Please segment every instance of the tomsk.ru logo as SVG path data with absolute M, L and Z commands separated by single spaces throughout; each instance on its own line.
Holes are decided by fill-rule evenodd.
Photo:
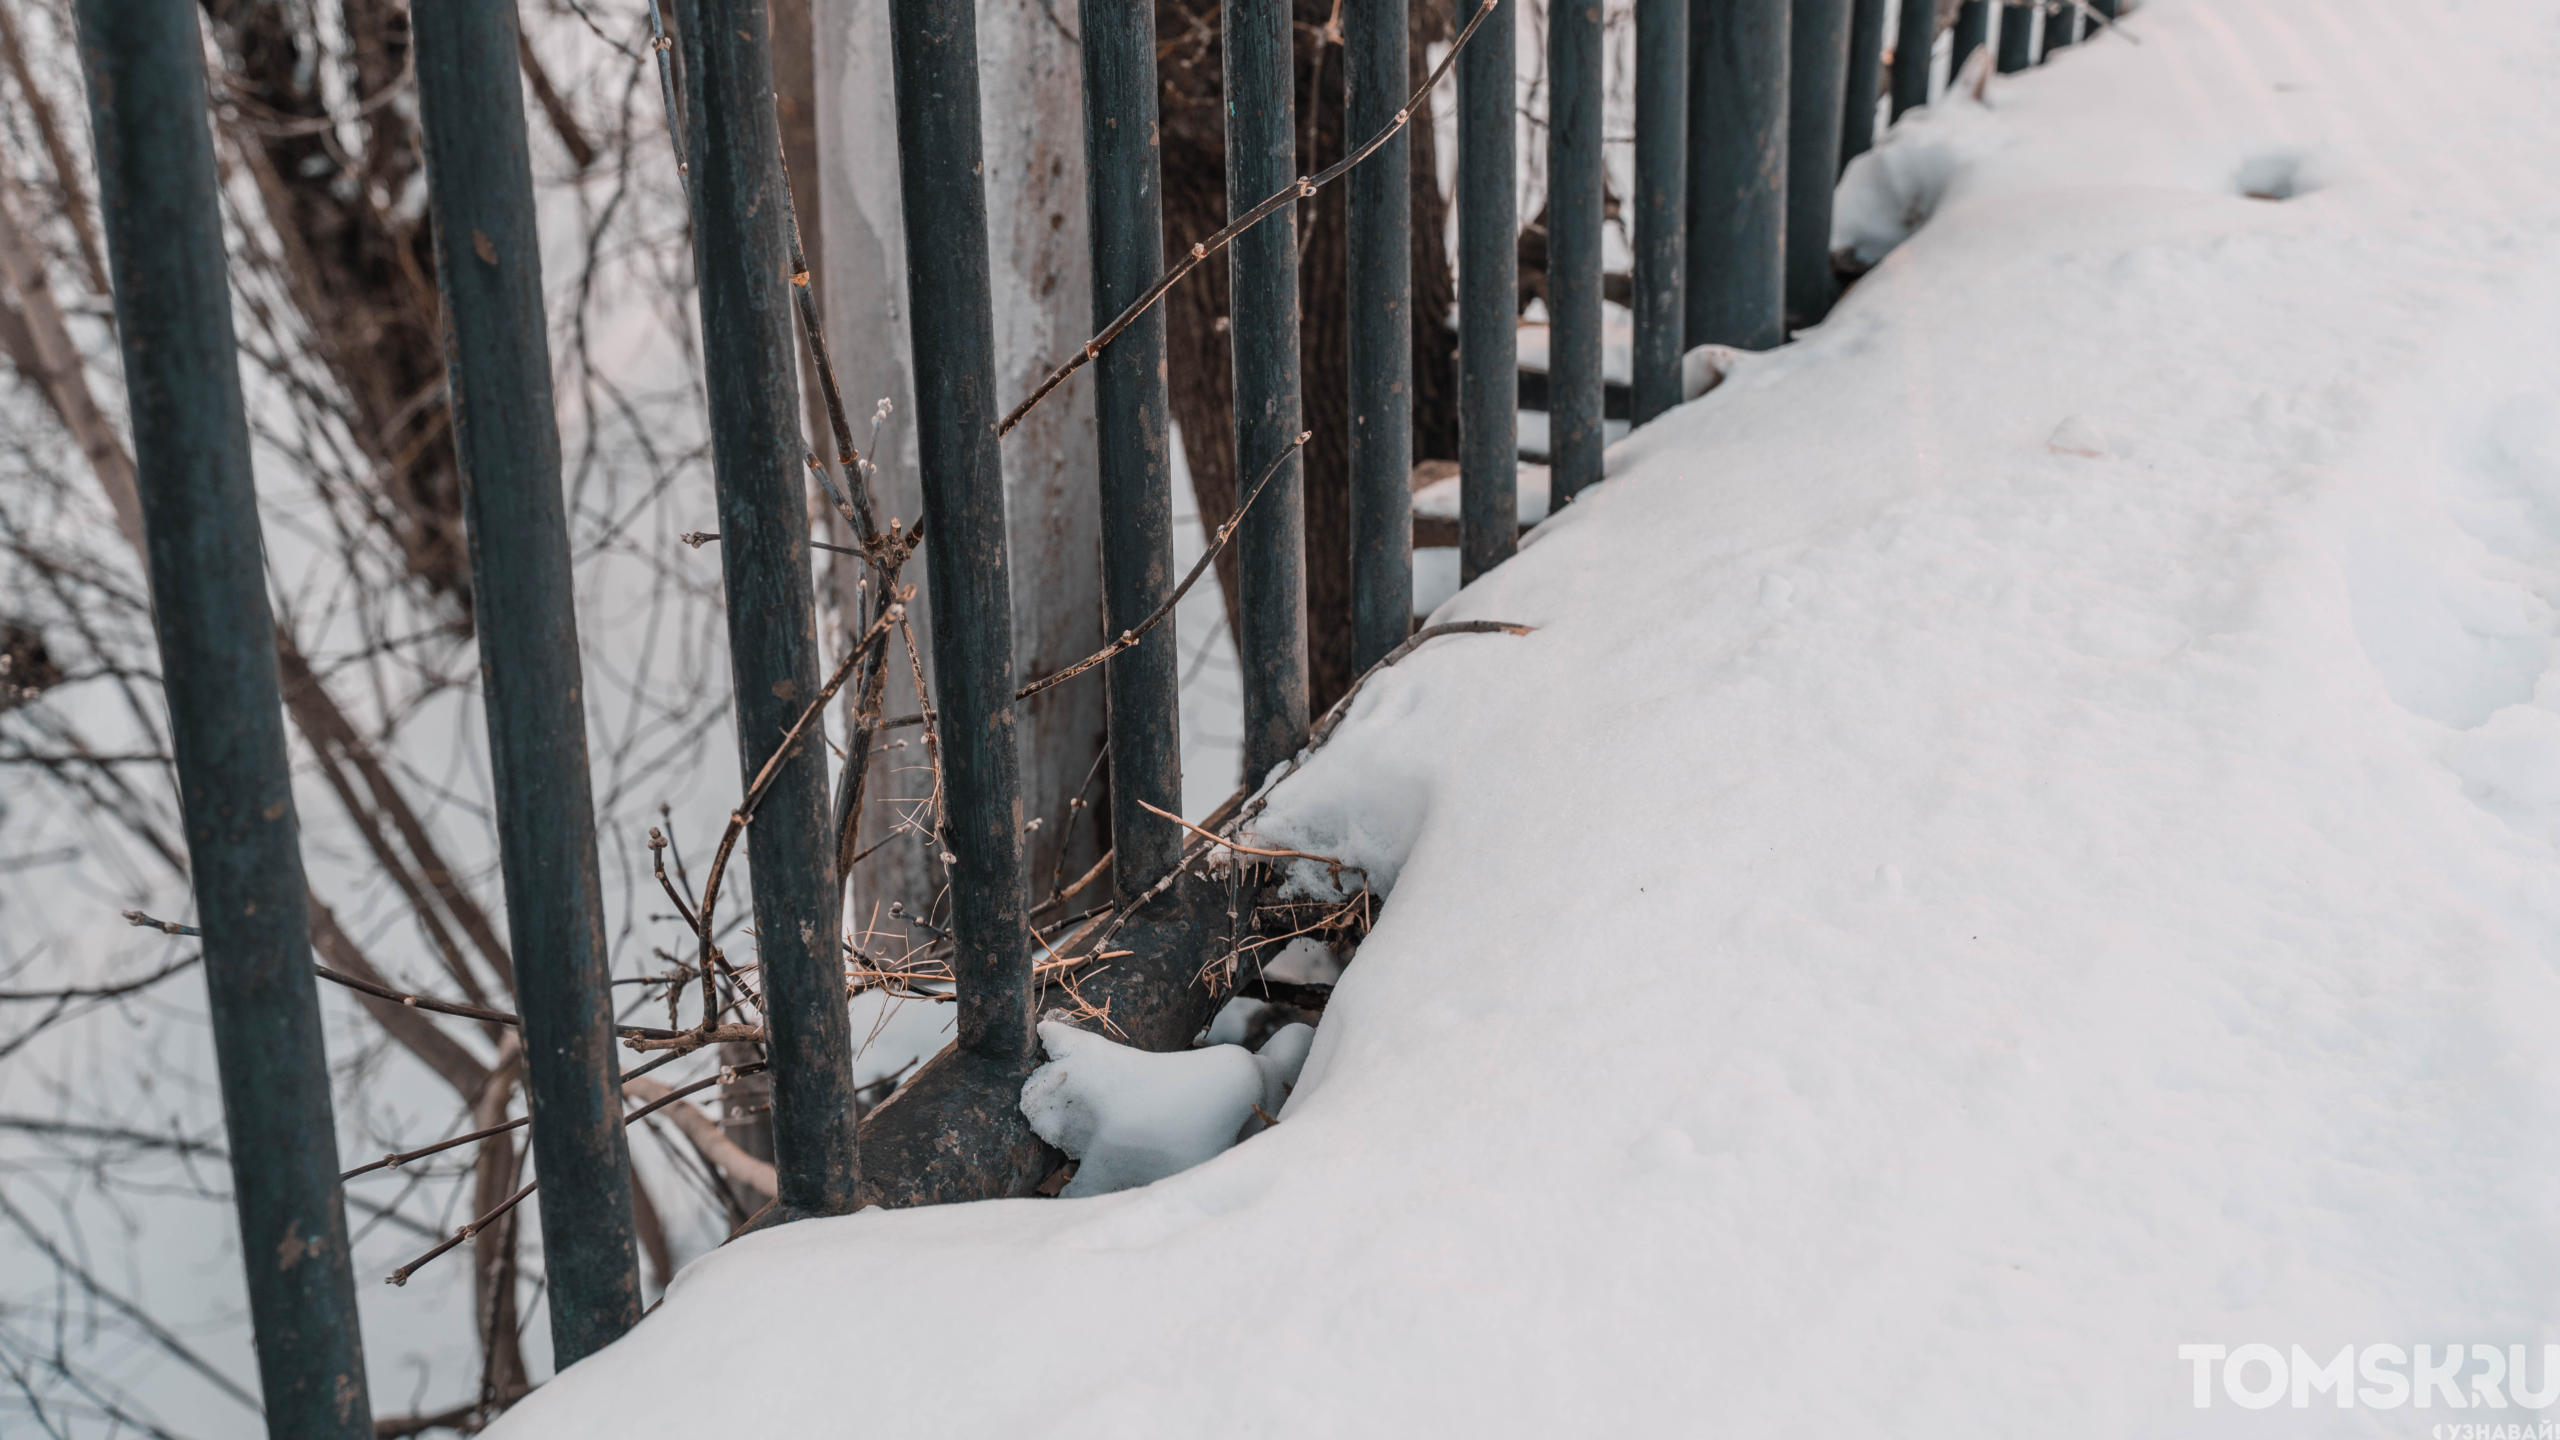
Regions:
M 2538 1388 L 2526 1385 L 2528 1345 L 2417 1345 L 2407 1350 L 2393 1344 L 2346 1346 L 2324 1361 L 2294 1344 L 2288 1353 L 2268 1344 L 2252 1343 L 2230 1348 L 2214 1344 L 2180 1344 L 2177 1355 L 2191 1366 L 2194 1406 L 2212 1408 L 2219 1393 L 2241 1408 L 2266 1409 L 2289 1400 L 2294 1409 L 2319 1403 L 2386 1410 L 2404 1407 L 2540 1411 L 2560 1399 L 2560 1344 L 2542 1345 Z M 2442 1425 L 2433 1440 L 2560 1440 L 2560 1421 L 2502 1425 L 2487 1415 L 2465 1425 Z

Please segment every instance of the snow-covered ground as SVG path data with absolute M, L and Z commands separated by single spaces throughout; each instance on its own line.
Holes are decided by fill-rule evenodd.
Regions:
M 1848 240 L 1932 211 L 1817 331 L 1630 438 L 1601 485 L 1439 614 L 1539 627 L 1437 640 L 1371 684 L 1333 741 L 1277 789 L 1261 835 L 1360 864 L 1392 895 L 1342 983 L 1279 1125 L 1174 1178 L 1118 1194 L 861 1215 L 756 1234 L 694 1263 L 637 1333 L 543 1388 L 497 1427 L 502 1436 L 1772 1434 L 2417 1435 L 2441 1424 L 2533 1421 L 2474 1350 L 2424 1410 L 2385 1406 L 2419 1345 L 2529 1349 L 2560 1335 L 2560 250 L 2560 10 L 2548 4 L 2153 0 L 2125 28 L 1900 132 L 1846 183 Z M 2358 1404 L 2247 1410 L 2179 1348 L 2254 1344 L 2367 1366 Z

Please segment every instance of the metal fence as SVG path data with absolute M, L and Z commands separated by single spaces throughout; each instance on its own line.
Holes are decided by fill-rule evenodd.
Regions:
M 703 1008 L 685 1030 L 616 1027 L 610 1005 L 578 649 L 512 0 L 438 0 L 411 10 L 520 1018 L 366 986 L 313 964 L 233 333 L 202 50 L 188 0 L 78 0 L 150 561 L 269 1429 L 279 1437 L 371 1434 L 314 972 L 372 993 L 518 1029 L 539 1177 L 556 1364 L 564 1367 L 624 1333 L 640 1314 L 621 1081 L 692 1048 L 750 1039 L 771 1075 L 778 1198 L 757 1224 L 891 1205 L 1032 1193 L 1058 1164 L 1015 1103 L 1047 970 L 1109 955 L 1095 984 L 1133 1043 L 1185 1046 L 1221 998 L 1203 962 L 1234 942 L 1242 868 L 1194 862 L 1226 841 L 1178 820 L 1179 750 L 1164 312 L 1157 302 L 1212 252 L 1230 246 L 1245 762 L 1260 777 L 1309 743 L 1296 208 L 1326 184 L 1348 185 L 1352 539 L 1356 671 L 1406 654 L 1414 642 L 1410 130 L 1455 68 L 1462 575 L 1472 580 L 1513 553 L 1520 404 L 1515 7 L 1481 0 L 1447 58 L 1412 91 L 1403 3 L 1345 6 L 1347 157 L 1298 175 L 1290 13 L 1283 0 L 1225 0 L 1228 195 L 1234 224 L 1169 250 L 1161 222 L 1154 7 L 1129 0 L 1081 0 L 1082 54 L 1096 336 L 1009 413 L 996 389 L 972 0 L 890 0 L 924 514 L 912 529 L 880 525 L 835 391 L 784 177 L 763 0 L 681 0 L 657 54 L 691 208 L 731 651 L 742 795 L 701 895 L 669 894 L 697 932 Z M 1849 159 L 1872 144 L 1879 95 L 1910 111 L 1987 46 L 2004 72 L 2112 20 L 2116 4 L 1964 1 L 1934 83 L 1937 0 L 1635 0 L 1630 419 L 1642 425 L 1682 400 L 1682 356 L 1698 344 L 1766 348 L 1821 319 L 1839 293 L 1828 250 L 1832 187 Z M 941 785 L 933 840 L 950 877 L 949 974 L 960 1038 L 857 1128 L 839 919 L 893 631 L 908 639 L 904 564 L 921 547 L 933 600 L 933 684 L 921 720 Z M 1609 386 L 1604 381 L 1603 13 L 1598 0 L 1550 0 L 1545 394 L 1554 505 L 1602 479 Z M 1019 688 L 1012 652 L 1000 440 L 1080 368 L 1097 388 L 1106 634 L 1095 660 Z M 1033 927 L 1023 873 L 1016 705 L 1096 667 L 1108 692 L 1111 876 L 1122 902 L 1057 954 Z M 869 578 L 859 640 L 821 671 L 804 497 L 812 471 L 859 542 Z M 711 915 L 733 849 L 750 850 L 758 1024 L 739 1014 Z M 826 381 L 833 472 L 801 435 L 796 342 Z M 858 704 L 832 795 L 823 708 L 848 685 Z M 629 1073 L 615 1039 L 663 1054 Z

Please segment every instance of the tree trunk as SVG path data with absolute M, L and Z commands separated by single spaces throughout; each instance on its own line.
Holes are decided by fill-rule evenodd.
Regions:
M 205 0 L 204 7 L 242 123 L 226 127 L 226 137 L 251 171 L 282 257 L 284 278 L 313 350 L 344 397 L 346 433 L 375 470 L 384 503 L 370 512 L 391 538 L 426 599 L 444 605 L 466 631 L 470 621 L 470 580 L 457 470 L 443 395 L 445 376 L 430 224 L 423 208 L 391 203 L 420 179 L 421 153 L 412 104 L 370 104 L 405 84 L 409 38 L 406 9 L 383 0 L 349 0 L 341 7 L 345 35 L 342 80 L 363 103 L 360 149 L 349 155 L 326 122 L 334 104 L 324 91 L 332 50 L 287 7 L 241 0 Z
M 1060 0 L 980 0 L 978 8 L 984 151 L 1000 409 L 1009 409 L 1093 333 L 1089 227 L 1084 183 L 1081 54 L 1073 29 L 1074 9 Z M 1017 685 L 1062 670 L 1103 647 L 1099 470 L 1093 377 L 1086 373 L 1043 403 L 1004 442 Z M 1107 727 L 1105 686 L 1098 672 L 1044 691 L 1022 709 L 1022 820 L 1039 825 L 1022 839 L 1030 900 L 1046 899 L 1056 875 L 1071 880 L 1093 865 L 1106 845 L 1107 805 L 1090 809 L 1079 822 L 1068 806 L 1090 774 L 1096 781 L 1087 803 L 1100 799 L 1105 777 L 1096 771 Z
M 1089 336 L 1090 301 L 1078 50 L 1059 0 L 981 0 L 978 35 L 1000 403 L 1008 408 Z M 813 6 L 818 168 L 814 205 L 822 217 L 827 331 L 848 410 L 864 445 L 873 406 L 885 396 L 894 406 L 875 455 L 881 511 L 911 524 L 919 514 L 905 255 L 886 8 Z M 1090 381 L 1066 385 L 1005 441 L 1016 672 L 1023 681 L 1061 669 L 1101 647 L 1099 513 Z M 1106 726 L 1099 676 L 1058 686 L 1030 704 L 1022 732 L 1023 820 L 1042 822 L 1025 840 L 1028 890 L 1036 904 L 1060 870 L 1073 879 L 1108 847 L 1101 776 L 1073 825 L 1068 804 L 1093 772 Z M 856 933 L 877 925 L 888 945 L 930 938 L 887 918 L 891 901 L 927 915 L 941 886 L 923 843 L 904 841 L 881 848 L 850 876 Z M 930 793 L 930 775 L 913 729 L 887 734 L 868 778 L 861 845 L 874 844 Z M 893 717 L 917 710 L 907 664 L 893 656 L 885 712 Z M 932 598 L 918 591 L 919 641 L 929 646 Z M 853 597 L 839 589 L 838 602 L 850 616 Z

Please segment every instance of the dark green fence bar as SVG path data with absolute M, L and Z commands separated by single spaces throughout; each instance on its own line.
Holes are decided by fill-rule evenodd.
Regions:
M 1837 178 L 1852 0 L 1794 0 L 1791 22 L 1791 56 L 1786 227 L 1785 308 L 1789 331 L 1817 325 L 1827 313 L 1839 289 L 1829 261 L 1832 203 Z
M 1278 458 L 1280 467 L 1238 529 L 1244 766 L 1252 783 L 1298 752 L 1309 726 L 1302 457 L 1294 448 L 1301 427 L 1300 350 L 1297 329 L 1296 205 L 1292 205 L 1240 236 L 1231 246 L 1230 313 L 1238 500 Z M 1225 0 L 1223 20 L 1227 199 L 1230 216 L 1239 215 L 1296 179 L 1291 14 L 1279 0 Z
M 1959 73 L 1972 53 L 1987 43 L 1990 35 L 1991 0 L 1963 0 L 1954 23 L 1947 87 L 1953 88 Z
M 2053 51 L 2070 46 L 2076 42 L 2080 16 L 2076 7 L 2068 3 L 2047 8 L 2045 14 L 2040 61 L 2050 58 Z
M 1079 10 L 1094 322 L 1097 331 L 1110 323 L 1163 273 L 1162 198 L 1157 129 L 1154 14 L 1150 7 L 1117 0 L 1084 0 Z M 1106 633 L 1117 635 L 1140 627 L 1174 589 L 1164 307 L 1155 306 L 1130 326 L 1095 360 Z M 1177 642 L 1168 623 L 1110 661 L 1106 669 L 1113 867 L 1120 894 L 1141 895 L 1179 863 L 1183 832 L 1145 807 L 1181 812 Z
M 1891 79 L 1892 93 L 1891 116 L 1898 121 L 1908 110 L 1928 105 L 1936 28 L 1937 0 L 1900 0 Z
M 794 345 L 786 189 L 773 104 L 768 14 L 764 0 L 678 0 L 696 260 L 742 781 L 750 784 L 820 687 Z M 772 1220 L 849 1212 L 856 1204 L 859 1164 L 825 747 L 806 737 L 765 793 L 746 838 L 771 1070 L 778 1193 Z M 936 374 L 919 366 L 920 405 Z M 920 243 L 910 253 L 936 254 L 948 247 Z
M 1413 413 L 1410 132 L 1401 131 L 1348 175 L 1348 243 L 1351 536 L 1353 589 L 1353 673 L 1363 673 L 1405 639 L 1412 629 L 1411 484 Z M 1367 0 L 1344 8 L 1347 133 L 1354 145 L 1391 124 L 1410 93 L 1408 15 L 1404 0 Z
M 1515 81 L 1517 0 L 1502 0 L 1457 59 L 1460 350 L 1461 580 L 1465 584 L 1511 557 L 1517 546 L 1517 234 Z
M 1718 343 L 1754 350 L 1770 349 L 1785 340 L 1785 249 L 1789 130 L 1790 0 L 1692 0 L 1688 98 L 1690 111 L 1686 310 L 1686 344 Z
M 76 8 L 146 536 L 153 609 L 185 824 L 267 1434 L 279 1440 L 354 1440 L 374 1434 L 340 1190 L 329 1076 L 307 932 L 308 915 L 234 332 L 197 10 L 185 0 L 81 0 Z
M 416 72 L 445 334 L 450 409 L 465 502 L 508 927 L 521 1016 L 555 1367 L 564 1369 L 628 1331 L 642 1313 L 629 1172 L 612 1027 L 612 996 L 598 876 L 570 551 L 563 498 L 513 0 L 440 0 L 412 12 Z
M 1604 431 L 1602 240 L 1604 220 L 1603 173 L 1603 36 L 1600 0 L 1550 0 L 1548 58 L 1551 102 L 1548 132 L 1548 405 L 1552 503 L 1559 507 L 1601 478 Z
M 995 1066 L 1028 1069 L 1036 1057 L 1033 983 L 1023 887 L 1011 603 L 1003 478 L 995 426 L 998 416 L 974 11 L 968 0 L 892 0 L 892 28 L 913 350 L 940 747 L 950 819 L 948 836 L 960 1050 Z
M 2002 5 L 1997 50 L 1997 71 L 2003 74 L 2015 73 L 2031 66 L 2035 61 L 2034 36 L 2035 5 Z
M 1878 106 L 1884 85 L 1883 56 L 1888 0 L 1854 0 L 1850 28 L 1839 165 L 1844 172 L 1850 160 L 1873 147 Z
M 1634 328 L 1631 384 L 1632 420 L 1639 426 L 1681 402 L 1685 280 L 1688 112 L 1689 0 L 1636 0 L 1636 177 L 1633 213 L 1633 294 Z

